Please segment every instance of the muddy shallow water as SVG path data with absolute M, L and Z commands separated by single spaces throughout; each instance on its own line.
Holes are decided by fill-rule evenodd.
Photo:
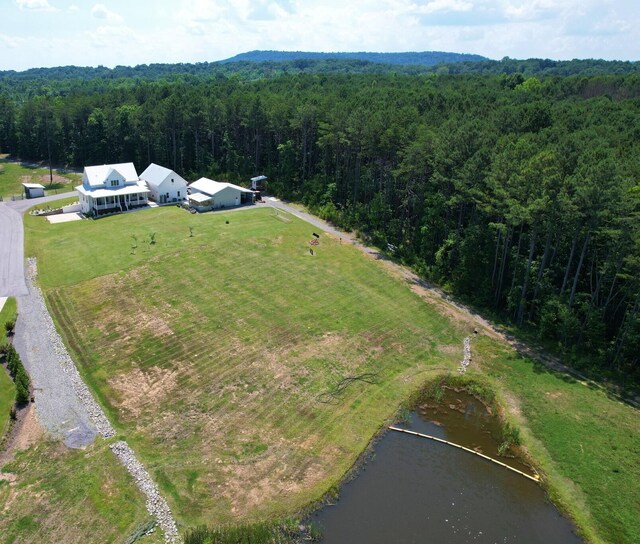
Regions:
M 545 498 L 544 492 L 539 485 L 522 476 L 465 451 L 427 439 L 391 431 L 376 444 L 373 456 L 354 480 L 342 487 L 339 501 L 316 512 L 311 518 L 323 531 L 323 544 L 348 543 L 352 544 L 429 543 L 439 544 L 466 543 L 576 544 L 582 542 L 573 532 L 573 527 Z M 482 404 L 468 395 L 449 391 L 440 404 L 454 409 L 425 408 L 411 414 L 409 420 L 398 426 L 441 438 L 472 448 L 493 457 L 500 443 L 491 436 L 498 436 L 498 423 L 487 412 Z M 531 472 L 527 466 L 515 459 L 498 458 L 521 470 Z

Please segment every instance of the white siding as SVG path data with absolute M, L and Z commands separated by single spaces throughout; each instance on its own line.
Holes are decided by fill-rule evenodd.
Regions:
M 185 200 L 187 192 L 187 184 L 185 180 L 173 172 L 157 187 L 157 192 L 155 198 L 157 202 L 160 196 L 164 194 L 167 203 L 179 202 Z M 156 188 L 150 186 L 150 190 L 154 191 Z
M 237 206 L 239 206 L 241 201 L 241 191 L 238 190 L 231 187 L 227 187 L 213 196 L 214 204 L 214 208 L 218 209 L 223 207 L 227 208 Z

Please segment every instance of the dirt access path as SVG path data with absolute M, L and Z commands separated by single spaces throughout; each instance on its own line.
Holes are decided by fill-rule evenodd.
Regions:
M 377 249 L 365 245 L 353 233 L 343 231 L 321 219 L 306 212 L 298 207 L 276 198 L 265 196 L 264 200 L 267 205 L 295 216 L 336 237 L 355 246 L 372 259 L 378 260 L 389 272 L 401 278 L 410 285 L 410 289 L 426 301 L 436 306 L 440 312 L 450 318 L 460 327 L 470 332 L 476 329 L 481 333 L 510 345 L 521 355 L 534 360 L 555 372 L 567 374 L 586 385 L 602 390 L 619 401 L 640 408 L 640 398 L 623 397 L 613 388 L 594 381 L 564 364 L 557 358 L 526 344 L 493 324 L 471 309 L 459 303 L 436 286 L 419 277 L 416 273 L 394 261 Z

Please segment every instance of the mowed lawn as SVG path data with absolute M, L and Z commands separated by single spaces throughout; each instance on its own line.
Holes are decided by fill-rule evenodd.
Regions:
M 593 541 L 620 544 L 640 543 L 640 422 L 639 411 L 610 397 L 603 391 L 572 379 L 566 375 L 553 372 L 540 365 L 520 356 L 511 349 L 490 339 L 481 337 L 473 344 L 475 364 L 470 372 L 480 371 L 492 380 L 497 390 L 502 391 L 513 412 L 523 415 L 517 419 L 526 436 L 527 445 L 551 483 L 550 495 L 571 513 L 587 531 Z
M 51 225 L 36 217 L 25 217 L 28 255 L 38 256 L 40 281 L 57 322 L 82 371 L 119 430 L 138 453 L 169 500 L 179 522 L 188 525 L 256 519 L 293 513 L 337 484 L 378 429 L 406 397 L 432 375 L 459 365 L 464 334 L 401 283 L 353 247 L 323 234 L 313 256 L 309 252 L 313 227 L 291 216 L 276 217 L 270 208 L 193 216 L 173 206 L 90 221 Z
M 7 373 L 4 368 L 0 367 L 0 442 L 3 438 L 5 433 L 9 427 L 10 417 L 11 410 L 14 404 L 16 392 L 15 385 Z
M 15 401 L 16 388 L 5 368 L 0 367 L 0 442 L 9 426 L 10 413 Z M 5 323 L 16 318 L 16 301 L 14 297 L 8 298 L 0 311 L 0 347 L 6 342 L 5 329 Z
M 2 467 L 3 472 L 0 481 L 0 544 L 52 543 L 79 544 L 121 542 L 151 521 L 151 516 L 145 511 L 145 498 L 138 490 L 133 481 L 108 448 L 107 444 L 99 439 L 85 450 L 70 450 L 60 443 L 39 438 L 27 449 L 16 452 L 14 460 Z M 145 537 L 144 544 L 158 544 L 164 541 L 157 530 L 152 537 Z
M 37 183 L 45 186 L 45 194 L 54 194 L 59 192 L 70 191 L 81 182 L 81 178 L 80 174 L 72 173 L 64 173 L 57 172 L 54 168 L 53 175 L 53 184 L 50 184 L 50 174 L 48 168 L 39 168 L 24 166 L 20 163 L 0 160 L 0 196 L 5 198 L 17 195 L 21 195 L 25 192 L 21 183 Z

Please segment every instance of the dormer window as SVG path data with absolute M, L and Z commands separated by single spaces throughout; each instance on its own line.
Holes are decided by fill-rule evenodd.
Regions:
M 119 185 L 119 180 L 115 179 L 116 180 L 110 180 L 110 183 L 111 187 L 115 187 Z

